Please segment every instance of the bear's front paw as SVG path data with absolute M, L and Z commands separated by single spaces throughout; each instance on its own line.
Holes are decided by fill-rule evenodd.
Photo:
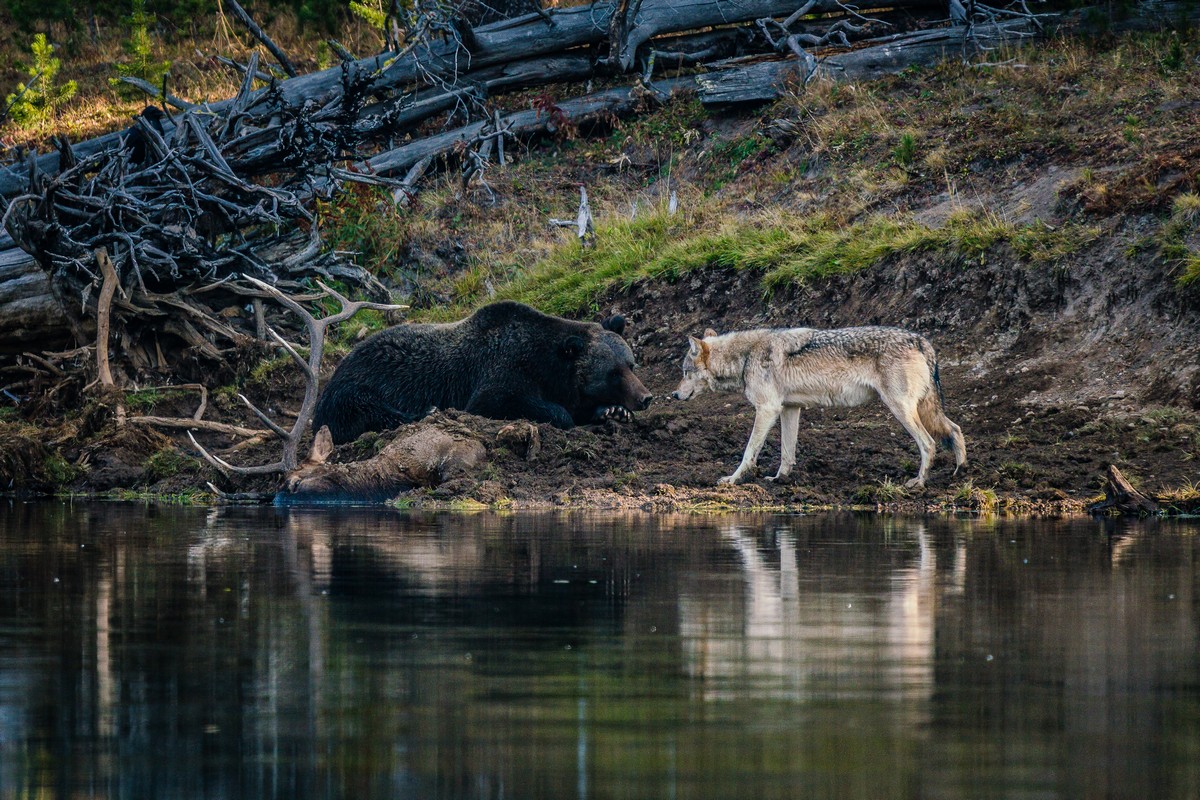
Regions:
M 624 423 L 628 423 L 632 422 L 634 418 L 632 413 L 623 406 L 616 405 L 597 409 L 596 416 L 597 421 L 613 420 Z

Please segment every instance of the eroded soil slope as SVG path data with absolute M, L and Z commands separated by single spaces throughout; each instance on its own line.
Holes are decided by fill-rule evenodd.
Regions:
M 753 273 L 709 272 L 671 283 L 647 283 L 608 297 L 608 305 L 630 316 L 628 335 L 656 402 L 631 424 L 608 423 L 564 432 L 540 425 L 541 449 L 533 459 L 521 458 L 494 442 L 502 423 L 451 413 L 489 445 L 489 460 L 476 475 L 404 494 L 406 504 L 470 500 L 493 503 L 666 507 L 716 505 L 892 504 L 976 507 L 989 501 L 987 489 L 1019 507 L 1077 508 L 1101 492 L 1100 479 L 1108 463 L 1116 464 L 1146 490 L 1159 494 L 1200 480 L 1200 373 L 1195 359 L 1200 338 L 1200 304 L 1195 292 L 1179 292 L 1171 278 L 1119 255 L 1127 231 L 1118 231 L 1058 270 L 1034 269 L 999 251 L 977 263 L 946 257 L 911 257 L 767 298 Z M 760 460 L 760 477 L 745 487 L 715 487 L 715 481 L 735 468 L 753 421 L 753 409 L 741 395 L 703 395 L 685 403 L 667 398 L 676 385 L 687 333 L 765 326 L 841 326 L 862 324 L 900 325 L 925 333 L 938 349 L 948 414 L 965 429 L 970 461 L 956 476 L 948 456 L 939 459 L 924 493 L 904 493 L 897 488 L 915 473 L 917 447 L 879 402 L 855 409 L 813 409 L 802 414 L 798 469 L 783 486 L 761 480 L 778 465 L 778 431 L 769 440 Z

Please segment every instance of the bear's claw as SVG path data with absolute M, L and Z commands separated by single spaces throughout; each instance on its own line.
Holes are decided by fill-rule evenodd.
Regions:
M 634 418 L 632 413 L 622 405 L 612 406 L 598 408 L 596 412 L 597 421 L 614 420 L 619 422 L 628 423 L 632 422 Z

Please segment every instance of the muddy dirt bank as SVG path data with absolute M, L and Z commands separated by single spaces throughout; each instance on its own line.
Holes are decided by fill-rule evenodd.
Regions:
M 400 430 L 400 436 L 430 424 L 474 431 L 489 453 L 479 470 L 436 487 L 400 493 L 402 505 L 484 503 L 518 507 L 577 506 L 612 508 L 794 508 L 849 504 L 915 509 L 988 506 L 992 501 L 1023 511 L 1078 511 L 1100 494 L 1106 465 L 1115 464 L 1144 491 L 1158 495 L 1200 482 L 1200 296 L 1178 288 L 1168 273 L 1124 256 L 1138 223 L 1113 224 L 1112 233 L 1054 270 L 1024 264 L 1003 250 L 969 262 L 950 255 L 905 257 L 849 277 L 833 279 L 766 298 L 754 273 L 710 272 L 673 283 L 647 283 L 610 296 L 600 310 L 626 313 L 641 376 L 657 399 L 630 424 L 609 423 L 564 431 L 540 425 L 540 448 L 534 457 L 520 456 L 496 441 L 502 423 L 451 411 Z M 864 324 L 900 325 L 928 335 L 938 350 L 948 415 L 963 427 L 970 460 L 956 475 L 949 455 L 938 458 L 925 491 L 905 492 L 899 488 L 915 473 L 918 454 L 913 441 L 880 403 L 853 409 L 812 409 L 802 414 L 797 471 L 780 485 L 765 481 L 779 462 L 778 430 L 767 440 L 757 478 L 746 486 L 716 487 L 716 480 L 735 468 L 751 428 L 754 410 L 740 394 L 705 394 L 685 403 L 667 399 L 677 383 L 687 333 L 764 326 L 843 326 Z M 376 444 L 363 442 L 340 449 L 343 461 L 374 451 Z

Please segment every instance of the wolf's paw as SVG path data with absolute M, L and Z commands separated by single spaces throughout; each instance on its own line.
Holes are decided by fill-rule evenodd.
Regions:
M 741 477 L 735 473 L 736 474 L 720 477 L 717 482 L 718 485 L 734 485 L 738 483 Z
M 905 489 L 923 489 L 925 484 L 924 485 L 924 481 L 918 478 L 914 478 L 905 483 Z
M 631 423 L 634 419 L 634 415 L 627 409 L 623 406 L 618 405 L 616 406 L 610 406 L 597 409 L 595 416 L 596 421 L 600 421 L 613 420 L 624 423 Z

